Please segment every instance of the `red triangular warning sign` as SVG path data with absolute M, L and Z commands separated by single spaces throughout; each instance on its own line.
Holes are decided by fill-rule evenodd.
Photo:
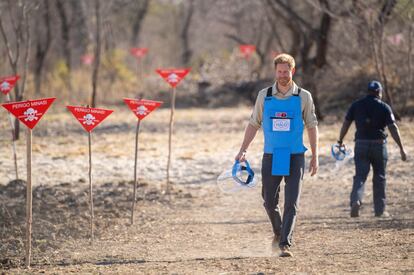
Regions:
M 3 94 L 7 95 L 14 87 L 17 81 L 20 77 L 19 75 L 14 75 L 16 76 L 9 76 L 0 78 L 0 90 Z
M 86 54 L 82 56 L 81 59 L 82 63 L 85 65 L 90 65 L 92 64 L 94 60 L 94 56 L 90 54 Z
M 137 117 L 140 120 L 144 119 L 145 117 L 161 105 L 163 102 L 148 100 L 144 99 L 138 100 L 126 98 L 124 98 L 124 102 L 128 105 L 131 110 Z
M 182 69 L 157 69 L 156 71 L 160 76 L 164 78 L 164 80 L 170 84 L 174 89 L 188 73 L 191 69 L 192 68 L 184 68 Z
M 47 98 L 45 99 L 33 100 L 17 102 L 7 103 L 1 105 L 16 117 L 29 128 L 33 129 L 40 120 L 45 113 L 56 98 Z
M 147 54 L 148 50 L 147 48 L 132 48 L 131 47 L 130 52 L 133 56 L 137 58 L 141 58 L 145 56 Z
M 80 123 L 87 132 L 90 132 L 105 119 L 114 111 L 112 110 L 103 109 L 97 108 L 92 108 L 77 106 L 67 106 L 67 107 L 70 111 Z
M 242 52 L 243 57 L 247 58 L 246 59 L 250 58 L 252 54 L 256 51 L 256 46 L 254 45 L 240 45 L 239 47 L 241 54 Z

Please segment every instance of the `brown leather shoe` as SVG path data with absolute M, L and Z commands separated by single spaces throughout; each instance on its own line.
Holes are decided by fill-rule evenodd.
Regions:
M 286 245 L 285 246 L 281 246 L 280 248 L 281 252 L 279 256 L 282 257 L 292 257 L 293 255 L 294 254 L 290 251 L 290 247 Z
M 273 252 L 277 252 L 279 248 L 280 236 L 280 235 L 275 234 L 272 241 L 272 250 Z
M 361 204 L 359 201 L 355 201 L 357 202 L 353 202 L 351 206 L 351 211 L 350 216 L 353 217 L 359 217 L 359 212 Z
M 375 213 L 375 217 L 382 218 L 388 218 L 392 216 L 388 213 L 390 212 L 385 211 L 381 213 Z

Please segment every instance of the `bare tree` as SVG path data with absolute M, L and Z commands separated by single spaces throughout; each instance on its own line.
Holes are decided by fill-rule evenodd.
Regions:
M 92 89 L 91 106 L 94 107 L 96 106 L 98 78 L 100 64 L 101 48 L 101 19 L 100 0 L 95 0 L 95 14 L 96 22 L 95 53 L 95 57 L 93 66 L 92 85 Z
M 51 20 L 50 11 L 49 0 L 43 1 L 44 5 L 40 5 L 38 11 L 38 15 L 41 21 L 36 24 L 36 43 L 35 62 L 34 67 L 35 89 L 35 93 L 40 94 L 45 59 L 50 47 L 51 41 Z M 43 33 L 44 28 L 46 30 L 46 34 Z
M 267 3 L 271 8 L 275 16 L 281 18 L 292 34 L 291 54 L 296 57 L 300 56 L 301 71 L 303 72 L 303 77 L 302 81 L 304 86 L 311 91 L 313 96 L 316 112 L 319 119 L 324 119 L 321 111 L 315 77 L 317 72 L 323 68 L 327 63 L 328 43 L 329 34 L 331 27 L 331 18 L 329 0 L 319 0 L 319 25 L 314 27 L 306 18 L 292 7 L 292 3 L 287 3 L 281 0 L 267 0 Z M 298 51 L 300 46 L 300 53 Z
M 383 83 L 384 88 L 384 92 L 386 99 L 392 108 L 393 100 L 389 92 L 387 75 L 385 71 L 385 55 L 383 43 L 384 41 L 384 29 L 385 25 L 395 6 L 397 2 L 396 0 L 386 0 L 383 5 L 380 13 L 378 17 L 376 29 L 377 29 L 377 35 L 378 48 L 376 52 L 377 53 L 376 57 L 377 69 Z M 377 43 L 373 43 L 374 47 Z M 379 59 L 378 57 L 379 54 Z
M 291 19 L 289 15 L 281 9 L 277 8 L 277 5 L 271 0 L 266 0 L 267 6 L 266 8 L 270 6 L 270 10 L 266 10 L 273 12 L 273 18 L 280 19 L 279 24 L 283 23 L 287 27 L 290 32 L 291 45 L 288 51 L 285 45 L 284 50 L 287 51 L 294 57 L 298 57 L 301 49 L 302 31 L 299 22 Z M 275 37 L 279 40 L 282 45 L 289 42 L 284 40 L 289 40 L 288 38 L 284 38 L 279 34 L 277 29 L 275 26 L 276 22 L 272 20 L 272 32 Z
M 185 3 L 188 5 L 185 9 L 182 9 L 184 13 L 184 19 L 183 23 L 181 27 L 180 36 L 182 47 L 181 61 L 184 66 L 187 66 L 189 63 L 193 54 L 192 50 L 190 48 L 189 33 L 191 22 L 191 18 L 193 17 L 194 9 L 194 0 L 189 0 Z
M 149 0 L 141 0 L 143 1 L 138 1 L 134 2 L 134 14 L 132 28 L 132 34 L 131 41 L 132 45 L 137 45 L 139 41 L 139 36 L 142 26 L 143 21 L 148 10 L 149 2 Z
M 403 111 L 407 111 L 405 109 L 407 105 L 408 99 L 411 98 L 414 92 L 413 90 L 414 88 L 414 75 L 412 55 L 413 55 L 413 43 L 414 27 L 414 23 L 410 23 L 409 26 L 409 31 L 408 38 L 409 36 L 408 43 L 408 77 L 409 75 L 408 84 L 408 90 L 405 94 L 405 98 L 403 107 Z M 410 16 L 409 19 L 412 20 L 412 16 Z
M 385 71 L 386 65 L 386 55 L 384 47 L 384 30 L 390 16 L 397 2 L 396 0 L 385 0 L 382 6 L 380 11 L 377 16 L 373 13 L 368 23 L 370 38 L 371 39 L 370 43 L 372 50 L 372 55 L 375 62 L 375 66 L 377 74 L 383 85 L 383 90 L 385 97 L 385 101 L 394 109 L 394 113 L 397 119 L 401 119 L 399 114 L 393 107 L 394 103 L 389 89 L 387 72 Z
M 225 34 L 226 37 L 236 42 L 241 45 L 253 43 L 256 47 L 256 53 L 259 58 L 259 63 L 256 68 L 252 68 L 252 73 L 258 76 L 260 76 L 265 66 L 266 62 L 267 55 L 270 51 L 274 37 L 273 35 L 266 35 L 265 26 L 265 22 L 262 17 L 258 26 L 254 28 L 257 31 L 254 33 L 258 34 L 256 38 L 247 39 L 242 37 L 237 36 L 233 34 Z
M 61 30 L 62 44 L 63 54 L 68 71 L 66 82 L 68 88 L 72 91 L 72 82 L 71 78 L 72 64 L 72 50 L 70 42 L 71 25 L 69 19 L 68 9 L 65 3 L 69 3 L 63 0 L 56 0 L 56 5 L 59 15 L 61 23 Z
M 83 55 L 86 51 L 90 41 L 88 27 L 87 23 L 86 6 L 86 2 L 77 0 L 78 1 L 68 1 L 71 6 L 72 14 L 70 22 L 71 26 L 70 31 L 70 37 L 73 42 L 74 40 L 76 44 L 73 55 Z
M 19 0 L 19 5 L 13 5 L 9 0 L 6 5 L 8 10 L 14 35 L 13 43 L 11 43 L 12 38 L 6 33 L 3 20 L 4 20 L 3 14 L 0 13 L 0 29 L 7 51 L 9 63 L 13 73 L 18 75 L 20 68 L 22 73 L 20 84 L 16 84 L 14 91 L 14 101 L 20 101 L 23 99 L 25 88 L 30 57 L 31 37 L 29 19 L 30 13 L 34 8 L 36 3 L 28 1 Z M 19 140 L 20 124 L 18 119 L 16 117 L 14 124 L 14 140 Z M 20 61 L 20 55 L 22 49 L 23 51 L 23 59 Z
M 269 32 L 272 28 L 273 23 L 266 14 L 266 9 L 259 4 L 259 5 L 255 2 L 240 3 L 233 12 L 231 19 L 221 18 L 220 22 L 230 28 L 231 32 L 225 33 L 224 36 L 240 45 L 245 44 L 252 44 L 256 46 L 256 53 L 259 61 L 250 68 L 253 77 L 260 77 L 264 70 L 265 65 L 274 41 L 275 35 L 269 35 Z M 254 13 L 250 11 L 254 9 Z

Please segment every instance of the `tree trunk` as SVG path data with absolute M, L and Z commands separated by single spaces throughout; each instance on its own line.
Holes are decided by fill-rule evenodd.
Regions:
M 331 18 L 327 11 L 329 10 L 329 2 L 326 0 L 320 0 L 320 4 L 322 8 L 322 14 L 319 27 L 314 32 L 309 35 L 305 34 L 302 37 L 302 48 L 301 52 L 303 77 L 304 88 L 310 90 L 312 94 L 315 107 L 315 113 L 319 120 L 323 120 L 324 117 L 321 110 L 318 91 L 315 79 L 318 71 L 322 69 L 327 63 L 326 59 L 328 48 L 329 33 L 331 22 Z M 316 55 L 314 58 L 310 57 L 311 51 L 313 44 L 316 44 Z
M 326 58 L 328 49 L 328 37 L 331 25 L 331 16 L 326 12 L 324 12 L 322 16 L 318 33 L 316 40 L 317 46 L 317 51 L 316 55 L 315 62 L 316 67 L 321 68 L 327 64 Z M 329 4 L 327 0 L 320 0 L 321 7 L 323 7 L 323 10 L 329 10 Z
M 414 74 L 412 57 L 413 51 L 413 41 L 412 37 L 414 32 L 413 23 L 410 23 L 409 27 L 408 40 L 408 77 L 409 75 L 408 83 L 407 87 L 409 88 L 404 91 L 404 95 L 403 108 L 403 112 L 407 112 L 406 111 L 408 100 L 412 97 L 414 86 L 414 78 L 413 74 Z M 410 18 L 411 20 L 411 15 Z
M 396 0 L 386 0 L 379 14 L 378 19 L 371 32 L 372 41 L 374 52 L 374 56 L 376 64 L 377 72 L 380 78 L 383 85 L 383 92 L 385 96 L 385 100 L 390 106 L 393 110 L 395 116 L 398 121 L 401 118 L 399 114 L 393 107 L 393 99 L 388 87 L 388 79 L 385 67 L 386 66 L 385 61 L 386 58 L 383 45 L 384 28 L 388 18 L 391 14 L 396 4 Z M 375 46 L 378 45 L 378 47 Z
M 137 45 L 139 41 L 139 36 L 141 29 L 143 20 L 148 10 L 149 2 L 149 0 L 140 0 L 142 1 L 138 1 L 138 6 L 132 27 L 132 34 L 131 41 L 132 45 Z
M 72 56 L 72 52 L 70 42 L 70 34 L 71 28 L 65 6 L 65 1 L 63 0 L 57 0 L 56 3 L 57 10 L 58 10 L 61 22 L 62 47 L 66 65 L 68 70 L 68 74 L 66 80 L 66 84 L 70 91 L 72 90 L 71 78 L 72 62 L 71 63 Z
M 97 90 L 98 78 L 100 62 L 101 48 L 101 19 L 100 4 L 100 0 L 95 0 L 95 6 L 96 28 L 96 37 L 95 56 L 93 69 L 92 82 L 92 91 L 91 106 L 94 107 L 96 106 Z
M 331 16 L 325 11 L 329 11 L 329 4 L 328 0 L 320 0 L 320 4 L 322 8 L 323 12 L 317 34 L 316 41 L 316 57 L 312 60 L 313 66 L 312 70 L 313 90 L 312 90 L 315 107 L 316 114 L 319 120 L 323 120 L 323 115 L 320 106 L 318 91 L 317 87 L 315 83 L 315 75 L 317 71 L 322 69 L 325 66 L 327 62 L 326 58 L 328 50 L 328 43 L 329 33 L 331 25 Z
M 191 59 L 192 55 L 192 50 L 190 49 L 189 42 L 189 28 L 191 24 L 191 20 L 194 12 L 194 0 L 188 0 L 188 9 L 185 15 L 184 21 L 182 26 L 180 35 L 182 47 L 182 53 L 181 57 L 182 63 L 185 67 L 186 66 L 188 65 Z
M 68 1 L 71 5 L 72 14 L 71 19 L 72 24 L 71 33 L 71 39 L 77 43 L 77 53 L 81 54 L 81 55 L 85 53 L 87 49 L 89 42 L 89 34 L 88 30 L 86 13 L 85 8 L 85 1 L 78 1 Z
M 323 116 L 321 111 L 317 88 L 315 82 L 315 76 L 318 68 L 315 61 L 316 57 L 313 61 L 309 56 L 312 47 L 313 41 L 308 37 L 306 35 L 302 38 L 303 44 L 301 51 L 302 67 L 302 75 L 303 75 L 302 79 L 303 87 L 308 90 L 312 93 L 313 102 L 315 106 L 315 113 L 318 119 L 319 120 L 323 120 Z
M 41 88 L 42 78 L 44 63 L 47 53 L 50 47 L 51 39 L 51 32 L 50 15 L 49 0 L 46 0 L 44 3 L 45 7 L 44 12 L 41 8 L 40 11 L 43 11 L 42 17 L 44 24 L 46 28 L 46 36 L 45 40 L 42 36 L 42 27 L 39 25 L 42 23 L 36 24 L 37 34 L 36 49 L 34 70 L 35 84 L 35 92 L 38 96 L 41 92 Z
M 266 0 L 266 4 L 270 7 L 273 14 L 275 18 L 280 18 L 284 22 L 286 27 L 290 30 L 291 34 L 292 43 L 289 51 L 290 55 L 296 58 L 300 55 L 301 51 L 302 41 L 302 37 L 305 33 L 301 28 L 299 22 L 294 20 L 291 20 L 291 16 L 288 16 L 289 13 L 293 13 L 293 11 L 288 12 L 288 13 L 280 10 L 275 6 L 280 7 L 280 3 L 278 1 Z M 273 34 L 275 35 L 278 40 L 283 40 L 280 36 L 279 39 L 276 30 L 278 29 L 272 26 L 273 30 Z M 290 9 L 288 6 L 284 5 L 283 6 L 284 9 Z
M 26 9 L 28 7 L 24 6 L 23 7 L 24 36 L 25 38 L 24 60 L 23 71 L 21 83 L 21 87 L 20 94 L 17 95 L 17 101 L 22 101 L 24 97 L 24 95 L 26 83 L 30 58 L 31 41 L 30 28 L 28 12 Z M 20 139 L 19 138 L 20 130 L 20 123 L 18 119 L 16 117 L 15 122 L 15 128 L 16 140 Z

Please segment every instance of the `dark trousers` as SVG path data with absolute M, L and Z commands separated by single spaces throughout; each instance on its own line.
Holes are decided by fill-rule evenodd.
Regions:
M 264 200 L 264 206 L 271 222 L 274 234 L 280 236 L 280 246 L 288 245 L 289 247 L 292 243 L 292 238 L 298 207 L 302 181 L 304 172 L 304 154 L 297 154 L 291 155 L 290 164 L 290 176 L 274 176 L 271 174 L 272 168 L 272 154 L 264 154 L 262 161 L 262 196 Z M 280 183 L 284 177 L 285 183 L 285 198 L 283 216 L 283 220 L 281 216 L 279 205 L 279 199 Z
M 364 192 L 365 182 L 370 170 L 371 165 L 373 169 L 373 198 L 375 214 L 381 214 L 385 211 L 386 197 L 385 193 L 386 183 L 386 167 L 388 158 L 386 144 L 372 141 L 361 141 L 357 140 L 355 143 L 355 154 L 354 158 L 355 162 L 355 170 L 356 172 L 353 181 L 353 186 L 350 198 L 351 206 L 352 203 L 357 201 L 362 202 Z

